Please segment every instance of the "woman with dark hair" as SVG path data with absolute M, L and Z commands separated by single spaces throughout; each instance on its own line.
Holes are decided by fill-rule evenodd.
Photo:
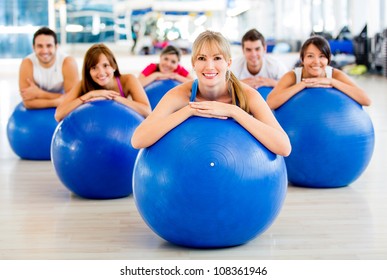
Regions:
M 163 80 L 170 79 L 175 80 L 182 83 L 187 81 L 192 80 L 192 78 L 188 70 L 187 70 L 182 66 L 180 64 L 181 54 L 181 50 L 171 45 L 164 48 L 160 54 L 160 59 L 159 63 L 152 63 L 148 65 L 145 69 L 143 69 L 139 76 L 140 83 L 145 87 L 156 80 Z
M 274 153 L 285 156 L 289 155 L 291 148 L 288 136 L 282 129 L 264 100 L 255 90 L 246 84 L 240 82 L 230 70 L 231 62 L 231 49 L 228 41 L 220 32 L 206 31 L 199 35 L 193 44 L 191 62 L 197 76 L 197 80 L 184 83 L 175 87 L 166 93 L 148 117 L 138 126 L 133 135 L 131 142 L 134 148 L 144 148 L 152 145 L 174 128 L 192 116 L 222 119 L 232 118 L 249 132 L 268 149 Z
M 329 88 L 333 87 L 339 90 L 363 106 L 369 106 L 371 101 L 365 92 L 359 87 L 341 70 L 329 66 L 331 59 L 331 52 L 329 44 L 327 40 L 320 36 L 313 36 L 306 40 L 303 44 L 300 51 L 301 66 L 285 74 L 267 97 L 267 102 L 271 109 L 277 109 L 292 97 L 305 88 L 313 88 L 311 87 Z
M 131 108 L 140 114 L 145 117 L 150 113 L 151 109 L 149 101 L 143 88 L 138 80 L 134 75 L 130 74 L 121 75 L 115 58 L 110 49 L 103 44 L 94 44 L 86 53 L 84 59 L 82 73 L 82 80 L 67 94 L 62 102 L 57 108 L 55 116 L 57 122 L 61 120 L 77 107 L 84 103 L 99 100 L 114 100 Z

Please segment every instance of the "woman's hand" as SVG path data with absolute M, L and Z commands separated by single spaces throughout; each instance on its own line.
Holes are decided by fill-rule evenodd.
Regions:
M 202 117 L 211 118 L 226 119 L 231 116 L 232 109 L 234 105 L 229 104 L 221 102 L 213 101 L 202 101 L 200 102 L 190 102 L 189 105 L 194 111 L 193 110 L 193 115 Z
M 157 72 L 155 74 L 156 76 L 156 80 L 167 80 L 169 79 L 174 80 L 176 79 L 176 75 L 179 75 L 175 73 L 167 73 Z
M 331 88 L 332 86 L 332 79 L 326 78 L 308 78 L 301 80 L 305 83 L 305 87 L 310 88 L 322 87 L 323 88 Z
M 112 90 L 95 90 L 87 93 L 80 97 L 81 99 L 84 103 L 99 100 L 113 100 L 120 95 L 119 93 Z

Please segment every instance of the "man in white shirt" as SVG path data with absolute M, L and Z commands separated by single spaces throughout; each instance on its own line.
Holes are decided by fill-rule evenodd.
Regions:
M 238 79 L 256 89 L 263 86 L 274 87 L 282 76 L 288 71 L 284 64 L 272 56 L 267 55 L 267 48 L 264 36 L 255 29 L 251 29 L 245 33 L 245 34 L 242 38 L 242 45 L 243 55 L 233 60 L 231 67 L 231 71 L 235 74 Z
M 68 92 L 79 80 L 78 67 L 74 58 L 62 53 L 58 49 L 58 45 L 56 33 L 47 27 L 43 27 L 36 31 L 33 37 L 33 50 L 35 51 L 22 60 L 19 71 L 19 89 L 25 107 L 29 109 L 33 109 L 57 107 L 62 99 L 64 93 Z

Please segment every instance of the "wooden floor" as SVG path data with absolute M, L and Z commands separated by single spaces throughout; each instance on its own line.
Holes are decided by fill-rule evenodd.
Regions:
M 172 245 L 160 238 L 149 229 L 139 215 L 132 196 L 123 199 L 95 201 L 78 198 L 65 188 L 58 179 L 50 161 L 32 161 L 20 160 L 10 149 L 6 136 L 6 123 L 15 106 L 20 100 L 17 88 L 18 60 L 2 60 L 0 66 L 0 259 L 7 260 L 53 259 L 62 260 L 82 260 L 113 259 L 111 260 L 158 259 L 169 260 L 173 259 L 210 260 L 216 259 L 309 260 L 383 260 L 387 259 L 387 86 L 387 79 L 380 76 L 363 76 L 355 78 L 357 83 L 366 89 L 373 100 L 373 105 L 367 109 L 374 123 L 376 139 L 373 157 L 367 169 L 360 178 L 348 187 L 333 189 L 312 189 L 289 186 L 287 196 L 281 212 L 271 227 L 265 232 L 247 244 L 233 248 L 205 250 L 183 248 Z

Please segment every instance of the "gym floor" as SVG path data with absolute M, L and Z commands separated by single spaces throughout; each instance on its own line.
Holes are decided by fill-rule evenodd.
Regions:
M 50 161 L 31 161 L 18 159 L 9 146 L 6 134 L 7 121 L 15 106 L 21 101 L 18 91 L 18 70 L 20 59 L 0 60 L 0 228 L 0 260 L 11 260 L 53 259 L 60 260 L 133 260 L 210 259 L 238 260 L 247 259 L 279 260 L 387 260 L 387 189 L 386 185 L 387 149 L 385 143 L 387 143 L 387 78 L 368 74 L 352 78 L 365 89 L 373 100 L 373 104 L 365 109 L 372 118 L 375 130 L 375 150 L 370 164 L 360 178 L 347 187 L 327 189 L 304 188 L 289 186 L 287 196 L 281 212 L 270 228 L 261 235 L 244 245 L 230 248 L 205 250 L 187 248 L 175 246 L 163 240 L 150 230 L 139 215 L 132 196 L 113 200 L 86 200 L 73 195 L 58 179 Z M 147 65 L 143 57 L 128 57 L 117 59 L 120 65 Z M 149 61 L 155 61 L 158 57 L 148 57 Z M 122 67 L 121 72 L 131 71 Z

